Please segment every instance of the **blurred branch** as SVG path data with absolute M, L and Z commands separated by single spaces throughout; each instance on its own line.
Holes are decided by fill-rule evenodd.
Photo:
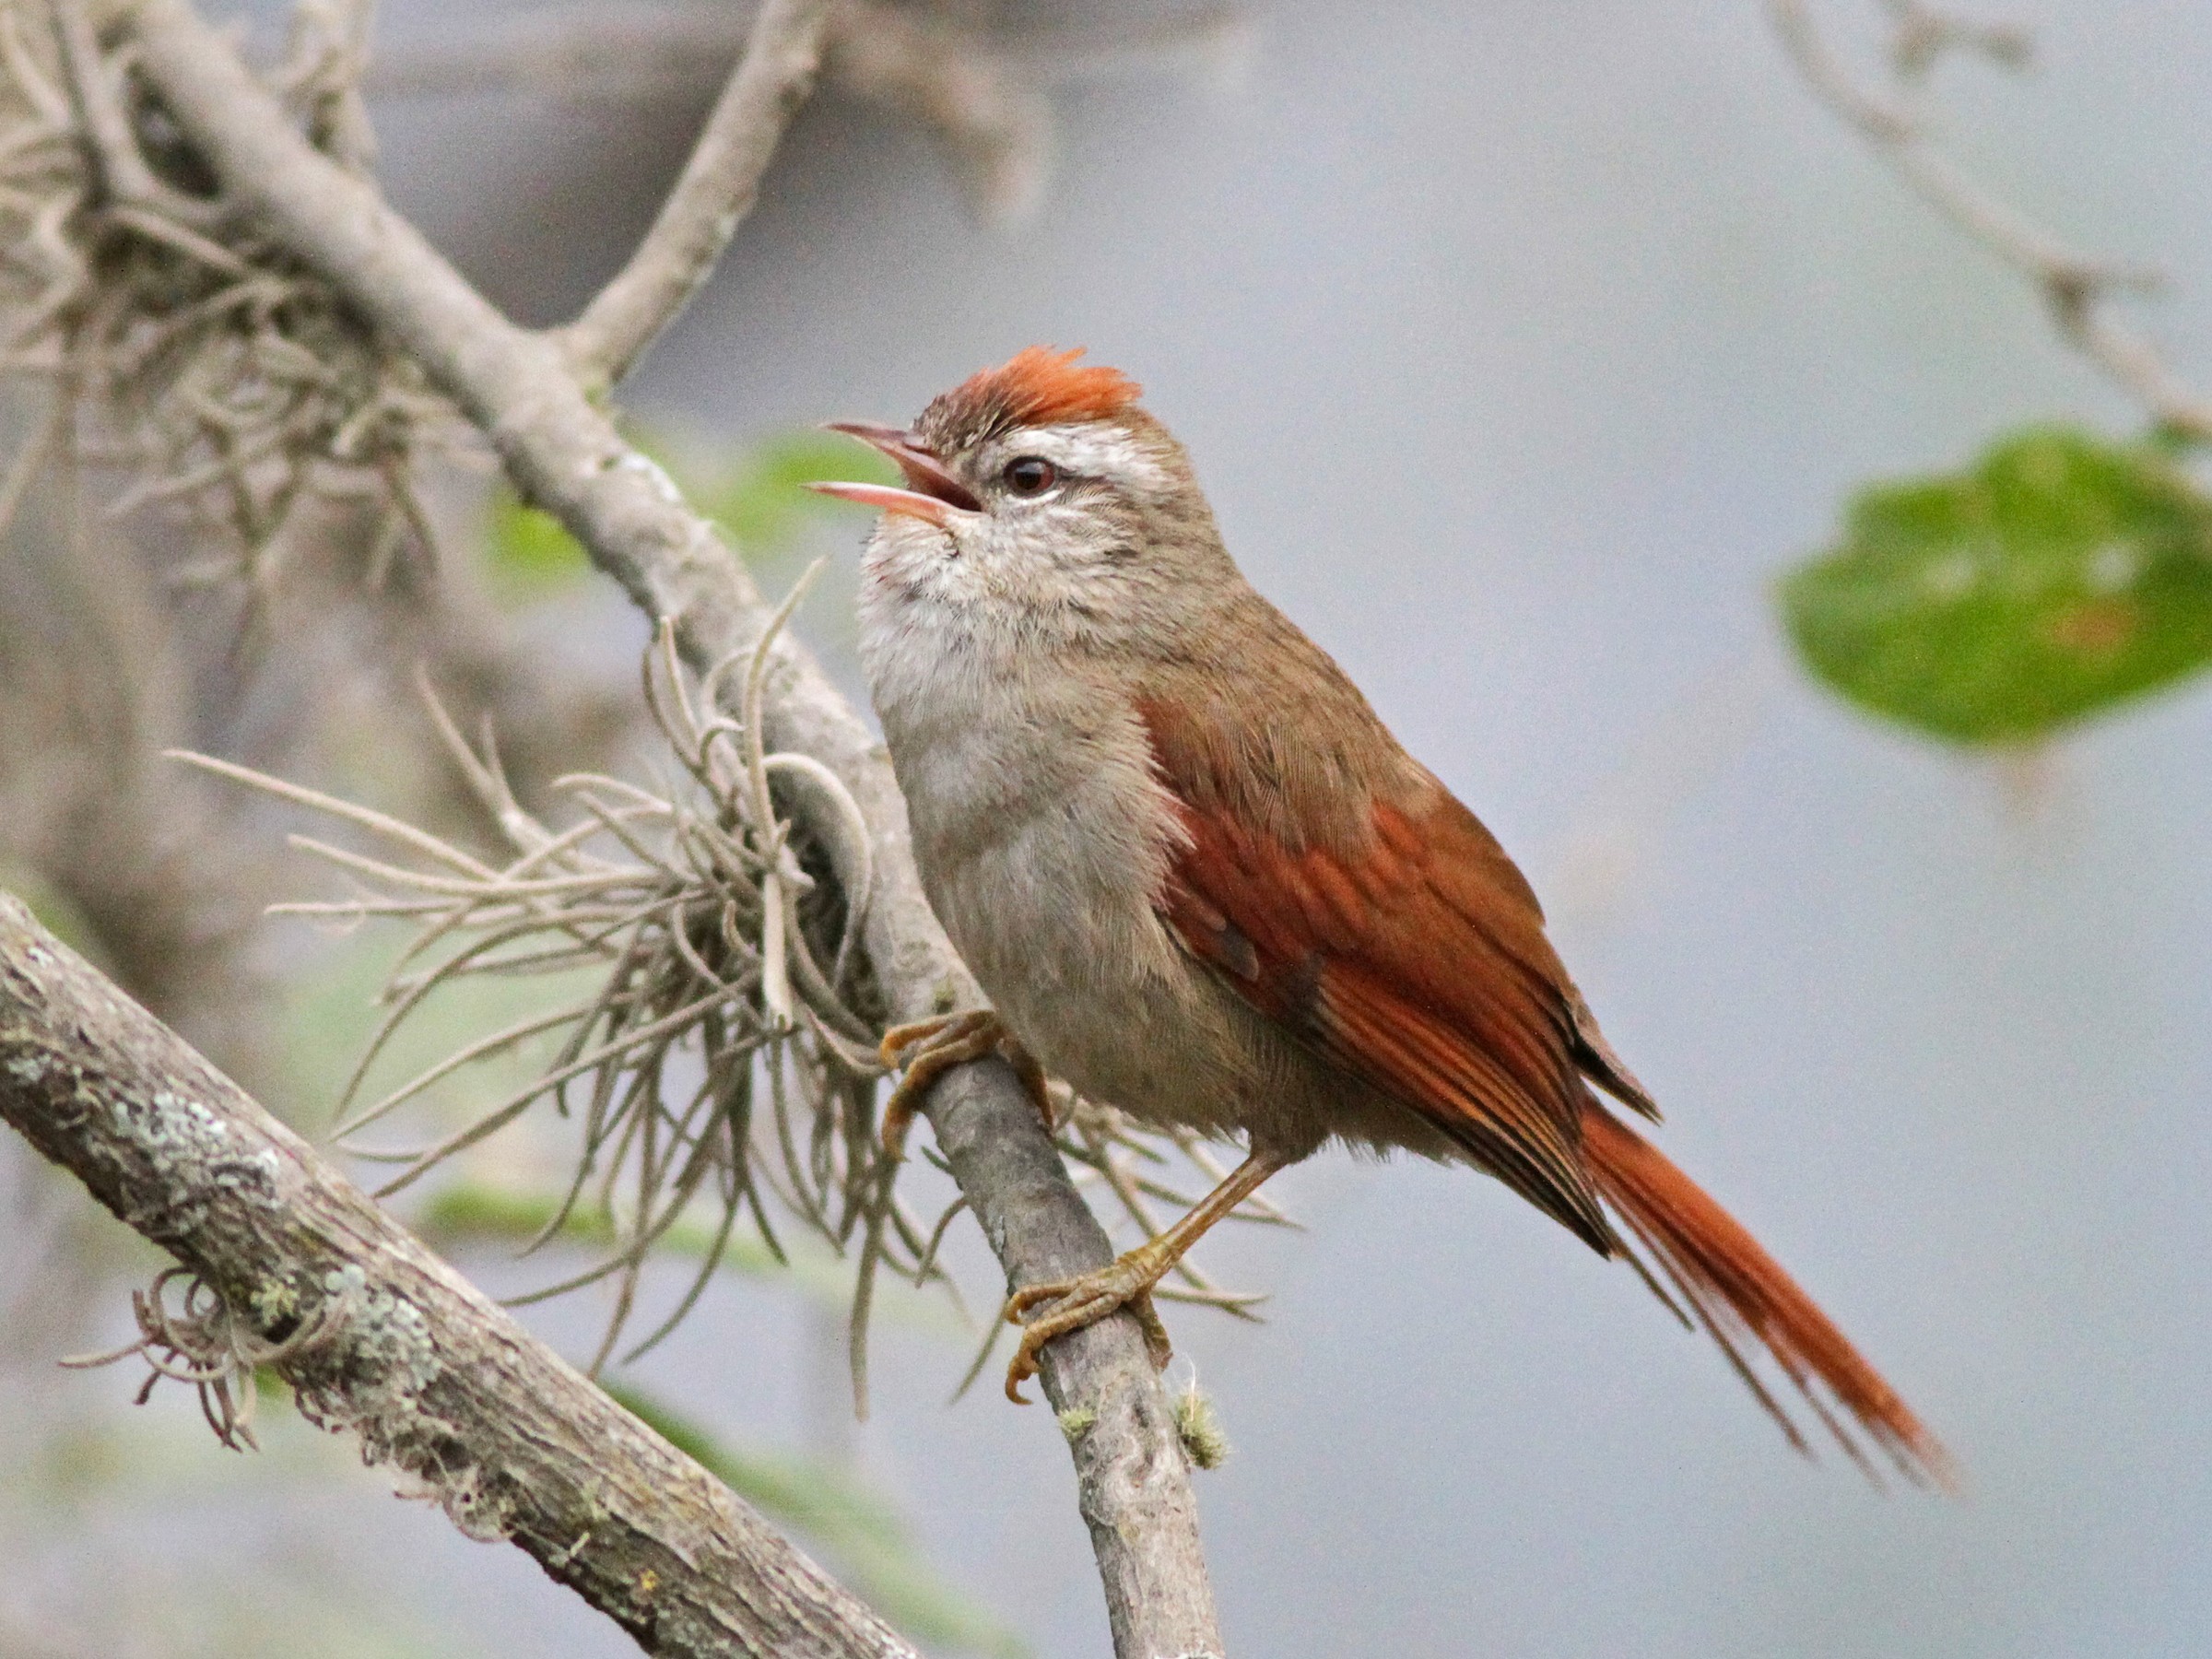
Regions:
M 900 110 L 930 124 L 956 153 L 980 210 L 994 218 L 1014 218 L 1037 204 L 1046 175 L 1052 135 L 1049 88 L 1126 71 L 1180 65 L 1217 70 L 1236 61 L 1249 31 L 1241 12 L 1230 5 L 1195 5 L 1159 18 L 1113 21 L 1112 26 L 978 28 L 971 7 L 831 0 L 824 42 L 827 84 L 843 96 Z M 372 66 L 367 87 L 373 93 L 399 96 L 523 90 L 572 100 L 683 98 L 710 85 L 704 65 L 726 62 L 747 29 L 744 14 L 723 5 L 674 4 L 542 11 L 475 28 L 446 42 L 398 47 Z
M 709 1476 L 580 1375 L 414 1239 L 198 1054 L 33 921 L 20 902 L 0 896 L 0 1114 L 133 1229 L 168 1250 L 217 1299 L 238 1346 L 272 1359 L 312 1422 L 357 1435 L 369 1460 L 393 1464 L 422 1482 L 468 1536 L 512 1541 L 656 1653 L 688 1656 L 748 1653 L 911 1656 L 914 1651 Z
M 2071 246 L 1994 195 L 1933 145 L 1915 94 L 1935 63 L 1948 53 L 1969 52 L 2013 67 L 2026 62 L 2030 41 L 2018 29 L 1963 22 L 1915 0 L 1886 0 L 1894 25 L 1890 47 L 1891 86 L 1880 89 L 1860 81 L 1822 35 L 1809 0 L 1769 0 L 1769 14 L 1783 45 L 1810 88 L 1829 108 L 1857 132 L 1916 194 L 2041 291 L 2056 329 L 2170 429 L 2197 440 L 2212 439 L 2212 402 L 2179 379 L 2147 338 L 2111 315 L 2110 300 L 2118 293 L 2155 288 L 2156 274 L 2088 254 Z
M 370 184 L 307 143 L 224 39 L 181 0 L 141 0 L 130 15 L 144 73 L 223 188 L 295 256 L 323 274 L 488 436 L 524 497 L 554 513 L 651 618 L 668 620 L 688 665 L 702 676 L 753 649 L 772 619 L 743 566 L 656 465 L 625 443 L 588 397 L 555 341 L 516 326 L 477 293 Z M 1072 1440 L 1084 1512 L 1102 1576 L 1117 1653 L 1131 1658 L 1221 1652 L 1184 1452 L 1135 1319 L 1124 1312 L 1050 1345 L 1042 1380 L 1055 1412 L 1077 1412 L 1090 1427 Z M 805 652 L 782 639 L 769 654 L 763 709 L 766 742 L 811 756 L 838 776 L 874 835 L 874 887 L 862 937 L 885 1014 L 902 1021 L 982 1003 L 981 994 L 930 911 L 912 859 L 905 810 L 880 744 Z M 929 1103 L 940 1147 L 1013 1285 L 1071 1276 L 1109 1263 L 1108 1237 L 1077 1192 L 1009 1066 L 996 1059 L 963 1066 L 938 1083 Z M 800 823 L 835 845 L 835 827 L 806 792 L 794 792 Z
M 272 871 L 245 843 L 239 817 L 203 785 L 156 760 L 149 751 L 197 736 L 195 681 L 189 644 L 168 622 L 175 605 L 147 567 L 96 524 L 60 510 L 50 491 L 0 549 L 0 885 L 22 891 L 127 990 L 253 1088 L 273 1083 L 273 984 L 251 948 Z
M 661 329 L 687 304 L 754 203 L 761 178 L 791 117 L 812 88 L 831 0 L 764 0 L 753 21 L 745 50 L 654 222 L 623 269 L 560 335 L 577 370 L 589 385 L 618 382 Z
M 417 97 L 522 91 L 569 99 L 637 100 L 704 91 L 713 84 L 711 65 L 725 61 L 740 48 L 751 25 L 745 12 L 721 3 L 673 3 L 541 9 L 473 27 L 451 39 L 396 42 L 370 64 L 363 86 L 372 97 Z M 990 56 L 1041 87 L 1061 86 L 1127 70 L 1173 64 L 1218 65 L 1241 51 L 1250 31 L 1243 13 L 1233 5 L 1203 3 L 1153 19 L 1114 19 L 1112 27 L 1019 27 L 984 31 L 939 12 L 936 28 L 965 41 L 971 56 Z M 830 76 L 838 75 L 836 56 L 854 34 L 876 25 L 882 13 L 916 9 L 878 0 L 833 0 L 827 45 Z

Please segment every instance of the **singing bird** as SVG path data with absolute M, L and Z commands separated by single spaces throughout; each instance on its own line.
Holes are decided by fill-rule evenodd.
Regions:
M 935 399 L 911 429 L 835 422 L 898 464 L 906 488 L 830 482 L 815 488 L 882 511 L 865 559 L 861 648 L 930 902 L 994 1006 L 893 1030 L 885 1057 L 906 1066 L 885 1118 L 895 1148 L 916 1100 L 943 1069 L 995 1049 L 1007 1053 L 1042 1105 L 1045 1072 L 1145 1123 L 1243 1140 L 1243 1164 L 1171 1230 L 1093 1274 L 1021 1289 L 1008 1310 L 1025 1330 L 1006 1386 L 1016 1400 L 1042 1345 L 1124 1306 L 1139 1316 L 1159 1363 L 1168 1348 L 1148 1292 L 1200 1235 L 1278 1171 L 1332 1142 L 1471 1165 L 1504 1183 L 1606 1257 L 1628 1257 L 1657 1293 L 1702 1324 L 1799 1449 L 1806 1442 L 1748 1360 L 1759 1344 L 1855 1457 L 1863 1436 L 1912 1475 L 1944 1475 L 1945 1453 L 1903 1402 L 1747 1232 L 1623 1119 L 1659 1117 L 1651 1097 L 1611 1048 L 1550 943 L 1533 888 L 1484 825 L 1401 747 L 1338 665 L 1248 582 L 1229 555 L 1182 446 L 1139 404 L 1140 387 L 1118 371 L 1033 347 Z

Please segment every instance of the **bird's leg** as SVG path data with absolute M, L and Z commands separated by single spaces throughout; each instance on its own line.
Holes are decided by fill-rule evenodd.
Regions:
M 1151 1300 L 1151 1289 L 1214 1224 L 1230 1213 L 1268 1178 L 1293 1160 L 1274 1151 L 1255 1150 L 1211 1193 L 1165 1232 L 1122 1255 L 1107 1266 L 1072 1278 L 1024 1286 L 1009 1298 L 1006 1318 L 1023 1326 L 1023 1338 L 1008 1370 L 1005 1392 L 1013 1402 L 1027 1403 L 1019 1385 L 1037 1371 L 1037 1354 L 1046 1343 L 1126 1307 L 1139 1319 L 1155 1368 L 1164 1368 L 1171 1357 L 1171 1346 Z M 1033 1320 L 1024 1318 L 1032 1309 L 1041 1310 Z
M 881 1133 L 883 1146 L 894 1162 L 901 1158 L 907 1131 L 929 1088 L 945 1071 L 998 1051 L 1007 1059 L 1051 1134 L 1055 1127 L 1045 1075 L 1040 1063 L 1009 1032 L 994 1010 L 973 1010 L 893 1027 L 882 1039 L 878 1053 L 886 1067 L 903 1067 L 903 1075 L 885 1104 Z

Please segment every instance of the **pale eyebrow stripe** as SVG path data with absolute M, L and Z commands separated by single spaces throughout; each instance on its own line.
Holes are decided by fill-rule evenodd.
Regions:
M 1147 449 L 1124 434 L 1072 426 L 1035 429 L 1018 441 L 1002 441 L 1003 457 L 994 457 L 994 465 L 1025 454 L 1036 454 L 1071 472 L 1087 475 L 1111 474 L 1156 487 L 1168 481 L 1168 472 Z

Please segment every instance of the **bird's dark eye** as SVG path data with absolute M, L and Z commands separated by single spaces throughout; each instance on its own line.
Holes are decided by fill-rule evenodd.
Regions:
M 1041 494 L 1057 481 L 1059 475 L 1055 465 L 1041 457 L 1024 456 L 1009 462 L 1003 470 L 1002 478 L 1008 488 L 1017 495 L 1032 497 Z

